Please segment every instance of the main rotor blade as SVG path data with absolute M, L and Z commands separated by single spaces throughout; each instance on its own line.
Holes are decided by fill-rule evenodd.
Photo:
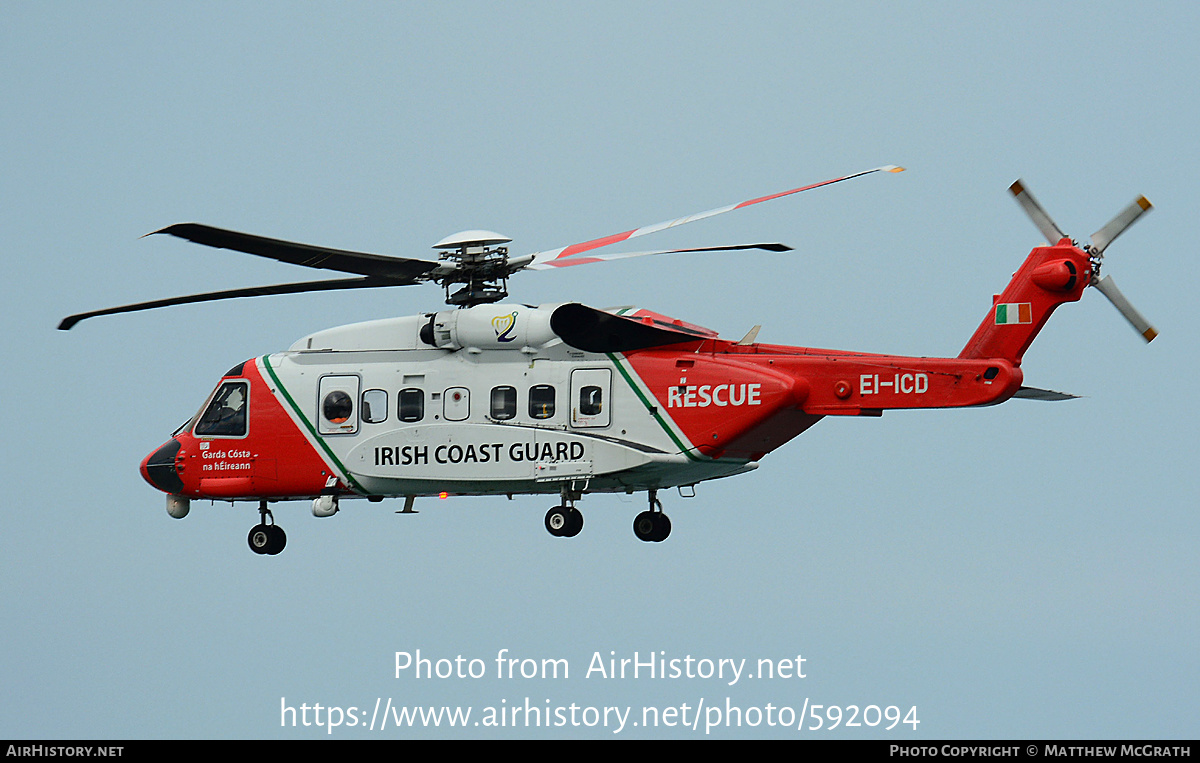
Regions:
M 202 245 L 233 250 L 305 267 L 412 281 L 428 274 L 439 266 L 438 262 L 333 249 L 275 239 L 227 230 L 196 223 L 184 223 L 172 225 L 147 235 L 163 233 L 182 238 Z
M 1152 209 L 1151 203 L 1143 196 L 1139 196 L 1107 224 L 1091 236 L 1091 242 L 1097 254 L 1101 254 L 1108 245 L 1120 235 L 1142 215 Z
M 791 247 L 778 243 L 720 246 L 665 250 L 659 250 L 566 257 L 539 263 L 535 262 L 522 267 L 533 270 L 544 270 L 598 262 L 644 256 L 664 254 L 716 251 L 724 251 L 747 250 L 755 249 L 776 252 L 792 251 Z
M 550 321 L 551 328 L 568 346 L 590 352 L 625 352 L 653 347 L 707 339 L 707 335 L 682 326 L 670 326 L 647 323 L 635 318 L 617 315 L 576 303 L 568 303 L 555 308 Z
M 1010 190 L 1018 202 L 1032 220 L 1049 244 L 1056 244 L 1060 239 L 1067 238 L 1036 200 L 1031 193 L 1024 188 L 1022 181 L 1018 179 L 1010 186 Z
M 1092 284 L 1101 291 L 1147 342 L 1151 341 L 1159 334 L 1151 325 L 1129 302 L 1118 289 L 1109 275 Z
M 88 318 L 106 315 L 146 310 L 177 305 L 246 297 L 300 293 L 322 291 L 409 285 L 417 282 L 382 278 L 367 277 L 363 278 L 340 279 L 272 285 L 229 290 L 192 295 L 132 304 L 73 315 L 63 319 L 58 326 L 58 330 L 69 330 L 77 323 Z
M 877 172 L 902 172 L 904 168 L 893 165 L 886 165 L 853 174 L 730 205 L 600 238 L 585 242 L 547 251 L 536 253 L 526 256 L 537 264 L 568 257 L 645 235 L 746 207 L 804 191 L 825 186 Z

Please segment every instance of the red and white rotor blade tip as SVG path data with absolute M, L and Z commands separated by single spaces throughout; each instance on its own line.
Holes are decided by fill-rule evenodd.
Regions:
M 765 244 L 740 245 L 663 250 L 597 254 L 588 256 L 577 256 L 532 263 L 523 267 L 532 270 L 545 270 L 599 262 L 647 256 L 666 254 L 704 252 L 750 250 L 754 249 L 773 252 L 792 251 L 791 247 L 777 243 Z
M 1106 247 L 1145 213 L 1152 209 L 1151 203 L 1143 196 L 1139 196 L 1108 223 L 1091 236 L 1092 245 L 1097 254 L 1102 253 Z
M 645 235 L 764 202 L 878 172 L 899 173 L 905 168 L 894 165 L 885 165 L 864 171 L 725 206 L 686 216 L 560 248 L 522 256 L 519 260 L 533 263 L 525 266 L 536 269 L 535 265 L 576 255 Z
M 1151 341 L 1159 334 L 1151 325 L 1129 302 L 1119 290 L 1110 276 L 1106 276 L 1092 284 L 1099 289 L 1147 342 Z
M 1066 237 L 1033 196 L 1023 185 L 1022 181 L 1019 179 L 1010 186 L 1010 191 L 1017 201 L 1034 223 L 1051 246 Z

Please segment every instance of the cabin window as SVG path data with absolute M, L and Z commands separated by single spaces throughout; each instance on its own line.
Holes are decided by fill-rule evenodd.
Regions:
M 194 434 L 200 436 L 245 436 L 247 432 L 247 421 L 248 383 L 244 381 L 224 382 L 218 390 L 195 426 Z
M 586 416 L 595 416 L 600 415 L 603 406 L 602 399 L 602 388 L 594 385 L 587 385 L 580 388 L 579 411 L 580 414 Z
M 386 390 L 372 389 L 363 393 L 361 412 L 363 420 L 368 423 L 380 423 L 386 421 L 388 413 L 388 396 Z
M 424 414 L 424 390 L 417 388 L 409 388 L 400 391 L 398 404 L 400 420 L 404 422 L 413 422 L 422 421 Z
M 492 389 L 491 393 L 490 416 L 496 420 L 508 420 L 516 417 L 517 405 L 517 396 L 516 389 L 511 386 L 497 386 Z
M 343 424 L 348 421 L 353 413 L 353 401 L 348 393 L 342 390 L 336 390 L 327 394 L 322 403 L 322 414 L 327 421 L 334 424 Z
M 348 374 L 325 375 L 319 379 L 316 403 L 315 420 L 318 435 L 353 435 L 358 432 L 361 416 L 357 408 L 361 399 L 360 389 L 362 381 L 358 375 Z
M 529 416 L 535 419 L 548 419 L 554 416 L 555 410 L 555 388 L 550 385 L 537 385 L 530 388 L 529 399 Z

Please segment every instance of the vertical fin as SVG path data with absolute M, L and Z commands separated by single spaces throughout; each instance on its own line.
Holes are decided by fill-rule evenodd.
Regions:
M 1057 307 L 1066 302 L 1077 301 L 1090 281 L 1091 271 L 1088 256 L 1065 239 L 1052 246 L 1034 248 L 1002 293 L 997 297 L 987 315 L 958 357 L 963 358 L 1003 358 L 1019 366 L 1024 353 Z

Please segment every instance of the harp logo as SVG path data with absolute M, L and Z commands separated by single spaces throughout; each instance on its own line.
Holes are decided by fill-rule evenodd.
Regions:
M 515 338 L 512 334 L 514 330 L 518 314 L 514 311 L 512 314 L 498 316 L 492 319 L 492 325 L 497 337 L 497 341 L 503 343 L 512 342 Z

